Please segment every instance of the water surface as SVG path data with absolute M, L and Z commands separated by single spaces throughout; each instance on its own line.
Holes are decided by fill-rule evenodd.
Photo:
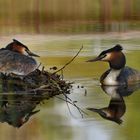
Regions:
M 139 139 L 140 136 L 139 131 L 140 115 L 139 111 L 140 101 L 140 90 L 135 91 L 128 96 L 122 97 L 125 103 L 126 109 L 124 114 L 121 118 L 123 122 L 120 126 L 115 122 L 104 119 L 96 113 L 85 109 L 89 107 L 98 108 L 108 107 L 111 97 L 103 91 L 99 84 L 98 80 L 101 74 L 108 68 L 108 64 L 102 62 L 90 63 L 84 62 L 88 59 L 94 57 L 99 54 L 103 50 L 109 48 L 119 43 L 124 47 L 124 52 L 126 55 L 127 61 L 127 65 L 140 70 L 139 55 L 140 57 L 140 46 L 139 48 L 140 40 L 140 32 L 128 32 L 124 33 L 110 33 L 87 35 L 89 34 L 79 35 L 70 35 L 66 36 L 62 35 L 59 36 L 55 35 L 26 35 L 4 36 L 1 37 L 1 45 L 4 46 L 13 38 L 18 39 L 30 47 L 30 49 L 41 56 L 38 60 L 40 62 L 45 66 L 46 70 L 50 71 L 50 67 L 56 66 L 56 67 L 60 68 L 68 62 L 78 51 L 83 44 L 83 49 L 76 59 L 64 69 L 64 78 L 69 81 L 74 81 L 75 83 L 72 92 L 69 96 L 72 100 L 77 101 L 77 105 L 89 115 L 84 115 L 83 119 L 80 114 L 76 108 L 70 105 L 70 112 L 65 102 L 55 97 L 49 100 L 44 101 L 44 103 L 36 105 L 35 110 L 41 110 L 29 118 L 30 119 L 19 128 L 16 128 L 6 123 L 0 123 L 0 133 L 2 134 L 0 137 L 1 140 L 16 140 L 14 139 L 20 140 L 24 139 L 29 140 L 47 140 L 45 139 L 54 140 L 93 140 L 99 139 L 110 140 L 114 139 L 126 140 Z M 85 90 L 87 91 L 85 95 Z

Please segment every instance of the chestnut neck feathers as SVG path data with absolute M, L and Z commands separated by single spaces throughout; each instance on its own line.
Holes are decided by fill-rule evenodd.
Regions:
M 39 56 L 31 52 L 28 48 L 28 47 L 23 44 L 17 40 L 15 39 L 12 40 L 14 41 L 9 44 L 4 48 L 1 49 L 4 50 L 8 50 L 19 53 L 20 54 L 26 55 L 27 52 L 28 56 L 30 56 L 39 57 Z
M 116 46 L 110 49 L 104 51 L 98 56 L 102 57 L 100 56 L 104 57 L 100 60 L 102 61 L 106 61 L 109 62 L 110 68 L 118 70 L 124 67 L 126 63 L 126 61 L 125 56 L 122 52 L 123 49 L 121 45 L 117 44 Z
M 110 68 L 118 70 L 124 67 L 126 63 L 125 55 L 120 51 L 121 52 L 112 52 L 111 55 L 109 62 L 108 60 L 110 67 Z
M 18 41 L 14 39 L 13 38 L 13 42 L 11 42 L 11 43 L 7 45 L 5 49 L 11 50 L 12 51 L 17 52 L 21 54 L 25 54 L 24 53 L 27 48 L 25 45 Z

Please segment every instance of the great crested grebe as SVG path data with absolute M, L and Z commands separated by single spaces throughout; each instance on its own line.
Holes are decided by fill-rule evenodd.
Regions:
M 100 83 L 103 85 L 127 85 L 140 82 L 140 72 L 134 69 L 127 66 L 125 66 L 126 62 L 126 60 L 125 56 L 122 51 L 123 49 L 121 45 L 117 44 L 116 46 L 110 49 L 106 50 L 102 52 L 95 58 L 87 61 L 87 62 L 104 61 L 108 62 L 110 66 L 110 70 L 109 68 L 105 73 L 103 73 L 100 79 Z
M 38 65 L 35 59 L 30 56 L 38 57 L 39 57 L 39 56 L 31 52 L 28 48 L 28 47 L 23 44 L 17 40 L 15 39 L 13 39 L 13 42 L 12 42 L 5 47 L 6 48 L 1 48 L 0 51 L 0 72 L 5 73 L 7 74 L 12 73 L 19 75 L 26 75 L 33 71 L 37 68 Z M 27 53 L 28 55 L 25 54 Z

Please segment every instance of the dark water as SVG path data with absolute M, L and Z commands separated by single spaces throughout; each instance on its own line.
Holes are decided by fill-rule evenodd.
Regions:
M 139 86 L 131 87 L 123 87 L 119 89 L 111 87 L 108 89 L 105 87 L 100 88 L 98 79 L 103 72 L 108 68 L 108 64 L 102 62 L 94 63 L 86 63 L 85 61 L 95 56 L 104 49 L 112 47 L 115 44 L 119 43 L 123 45 L 127 60 L 127 65 L 140 70 L 139 57 L 140 53 L 139 42 L 139 32 L 127 32 L 129 33 L 117 34 L 119 33 L 108 34 L 86 35 L 71 35 L 67 36 L 47 35 L 25 35 L 5 36 L 0 39 L 3 45 L 12 38 L 16 38 L 29 45 L 31 50 L 32 50 L 41 56 L 37 61 L 42 62 L 48 71 L 50 67 L 55 66 L 59 68 L 66 64 L 78 51 L 82 43 L 84 47 L 78 57 L 69 65 L 64 69 L 64 76 L 66 80 L 75 82 L 72 92 L 69 96 L 73 101 L 77 101 L 77 106 L 84 110 L 88 115 L 85 114 L 83 118 L 75 107 L 69 105 L 70 111 L 69 110 L 66 103 L 58 98 L 54 98 L 47 100 L 42 101 L 42 97 L 37 97 L 23 96 L 19 97 L 9 96 L 1 96 L 1 118 L 0 131 L 2 135 L 0 136 L 2 140 L 9 139 L 35 139 L 39 140 L 52 139 L 63 140 L 67 139 L 72 140 L 76 139 L 82 140 L 86 139 L 90 140 L 97 139 L 130 139 L 139 139 L 139 99 L 140 91 L 138 90 Z M 11 106 L 11 107 L 5 115 L 5 108 L 7 105 L 7 98 Z M 111 119 L 105 116 L 105 112 L 114 114 Z M 94 112 L 88 110 L 85 108 L 94 108 Z M 105 108 L 97 112 L 95 109 L 100 109 Z M 21 112 L 17 110 L 22 110 Z

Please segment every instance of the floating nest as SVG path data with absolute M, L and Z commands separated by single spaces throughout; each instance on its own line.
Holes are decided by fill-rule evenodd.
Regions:
M 4 93 L 20 93 L 27 94 L 25 93 L 32 94 L 47 94 L 51 97 L 60 94 L 66 94 L 70 93 L 71 83 L 68 82 L 62 79 L 61 76 L 55 73 L 51 73 L 46 71 L 43 69 L 42 70 L 36 69 L 36 70 L 32 72 L 26 76 L 22 77 L 17 75 L 12 74 L 8 75 L 3 75 L 5 74 L 0 73 L 1 88 L 1 92 Z
M 55 69 L 56 70 L 54 73 L 50 73 L 50 72 L 44 70 L 44 66 L 42 69 L 42 70 L 37 69 L 29 74 L 25 76 L 21 76 L 13 74 L 6 75 L 2 73 L 0 73 L 0 84 L 1 86 L 0 91 L 3 93 L 18 93 L 43 94 L 47 94 L 51 97 L 60 94 L 69 94 L 70 92 L 71 86 L 72 88 L 71 83 L 68 82 L 62 79 L 63 76 L 56 74 L 61 71 L 62 72 L 64 68 L 72 62 L 78 55 L 83 48 L 83 46 L 82 46 L 75 56 L 60 69 L 59 70 Z
M 72 105 L 77 108 L 81 115 L 82 115 L 83 111 L 75 104 L 75 102 L 70 99 L 67 95 L 68 93 L 69 95 L 72 87 L 72 83 L 69 82 L 64 80 L 62 75 L 56 74 L 61 71 L 62 72 L 64 68 L 72 62 L 80 52 L 81 51 L 83 47 L 81 47 L 81 48 L 77 54 L 67 63 L 60 69 L 58 71 L 56 67 L 54 67 L 55 72 L 53 73 L 44 70 L 44 66 L 42 70 L 37 69 L 29 74 L 25 76 L 21 76 L 13 74 L 6 75 L 2 73 L 0 73 L 0 93 L 1 91 L 0 98 L 0 122 L 5 123 L 3 122 L 7 122 L 8 124 L 18 128 L 22 126 L 25 123 L 35 114 L 39 112 L 39 110 L 35 110 L 37 105 L 42 104 L 45 100 L 55 96 L 56 97 Z M 60 94 L 64 95 L 64 98 L 58 97 L 59 93 Z
M 1 73 L 0 74 L 1 87 L 0 104 L 0 122 L 4 123 L 5 122 L 15 127 L 20 127 L 29 120 L 31 116 L 39 112 L 39 110 L 35 110 L 36 106 L 39 104 L 44 102 L 44 100 L 49 99 L 57 95 L 62 94 L 66 97 L 68 97 L 65 95 L 70 93 L 71 85 L 72 84 L 62 79 L 60 74 L 52 73 L 48 72 L 43 69 L 42 70 L 36 69 L 36 70 L 26 76 L 22 77 L 17 75 L 9 74 L 11 75 L 5 75 Z

